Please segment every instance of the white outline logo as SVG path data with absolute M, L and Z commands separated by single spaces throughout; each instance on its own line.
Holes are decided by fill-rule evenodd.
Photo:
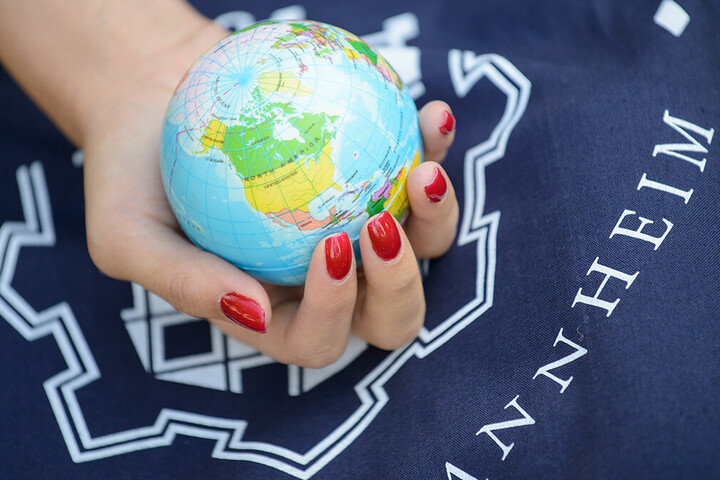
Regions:
M 49 196 L 42 166 L 39 162 L 18 168 L 17 175 L 25 222 L 4 222 L 0 228 L 0 315 L 29 342 L 52 334 L 68 367 L 44 382 L 44 387 L 73 462 L 87 462 L 140 450 L 171 445 L 178 434 L 215 440 L 212 458 L 247 461 L 266 465 L 300 479 L 309 479 L 348 447 L 371 423 L 390 399 L 384 385 L 411 358 L 423 359 L 446 343 L 492 306 L 496 256 L 496 240 L 500 212 L 484 213 L 485 195 L 485 167 L 503 157 L 510 133 L 524 113 L 532 84 L 509 61 L 497 55 L 480 55 L 454 50 L 449 53 L 450 74 L 458 97 L 463 98 L 480 79 L 487 79 L 507 96 L 505 112 L 489 138 L 467 151 L 464 161 L 465 204 L 458 245 L 477 243 L 476 297 L 432 329 L 423 328 L 418 338 L 405 348 L 391 353 L 354 386 L 354 390 L 360 401 L 360 406 L 328 435 L 307 451 L 297 452 L 283 446 L 243 439 L 248 420 L 220 418 L 172 409 L 162 409 L 153 424 L 95 437 L 90 431 L 75 391 L 101 378 L 101 373 L 69 304 L 64 302 L 38 312 L 13 289 L 12 283 L 21 248 L 42 246 L 51 247 L 56 243 Z

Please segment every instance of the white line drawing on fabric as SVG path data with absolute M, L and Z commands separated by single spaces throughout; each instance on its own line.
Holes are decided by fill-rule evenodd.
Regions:
M 212 457 L 263 464 L 300 479 L 309 479 L 348 447 L 372 422 L 390 399 L 383 385 L 411 358 L 423 359 L 446 343 L 492 306 L 496 255 L 496 238 L 500 212 L 484 213 L 485 195 L 485 167 L 503 157 L 509 136 L 524 113 L 532 84 L 506 59 L 497 55 L 482 55 L 454 50 L 448 54 L 450 74 L 458 97 L 463 98 L 480 79 L 486 78 L 507 96 L 505 112 L 489 138 L 468 150 L 464 158 L 465 208 L 458 240 L 459 246 L 477 242 L 476 298 L 432 329 L 424 328 L 417 339 L 406 347 L 391 353 L 354 387 L 361 404 L 341 425 L 303 454 L 279 445 L 243 440 L 248 420 L 220 418 L 172 409 L 162 409 L 153 424 L 101 436 L 92 436 L 75 392 L 102 377 L 69 303 L 63 302 L 39 313 L 11 287 L 21 247 L 29 246 L 53 247 L 55 238 L 50 201 L 42 167 L 39 162 L 18 168 L 17 175 L 25 222 L 6 222 L 0 226 L 0 313 L 28 342 L 52 334 L 68 367 L 44 382 L 45 390 L 71 457 L 76 462 L 85 462 L 172 444 L 177 434 L 215 440 Z

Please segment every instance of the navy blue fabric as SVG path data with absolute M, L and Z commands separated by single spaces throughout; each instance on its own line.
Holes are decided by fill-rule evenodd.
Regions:
M 4 73 L 0 74 L 0 378 L 0 478 L 497 479 L 532 478 L 720 478 L 720 360 L 720 133 L 720 9 L 715 2 L 677 0 L 690 19 L 679 37 L 653 19 L 662 2 L 425 2 L 304 2 L 305 17 L 334 24 L 361 35 L 381 32 L 385 20 L 417 21 L 418 31 L 394 46 L 420 52 L 420 78 L 414 78 L 418 106 L 438 97 L 450 103 L 457 119 L 457 139 L 444 163 L 458 193 L 462 219 L 458 241 L 447 255 L 424 266 L 428 314 L 425 334 L 408 348 L 391 354 L 369 347 L 321 383 L 296 389 L 314 374 L 273 363 L 241 369 L 242 392 L 232 390 L 229 368 L 224 389 L 168 380 L 154 357 L 144 363 L 129 333 L 132 321 L 151 323 L 150 313 L 131 313 L 148 299 L 146 292 L 102 275 L 89 260 L 84 234 L 83 171 L 72 160 L 75 150 Z M 206 324 L 187 320 L 162 330 L 165 362 L 195 356 L 217 346 Z M 246 8 L 230 1 L 214 0 L 196 6 L 211 19 L 238 9 L 248 13 L 228 18 L 266 18 L 287 4 L 272 0 Z M 243 359 L 222 346 L 222 355 L 198 366 Z M 640 216 L 649 220 L 639 239 Z M 43 206 L 49 206 L 50 222 L 43 221 Z M 175 318 L 165 310 L 152 318 Z

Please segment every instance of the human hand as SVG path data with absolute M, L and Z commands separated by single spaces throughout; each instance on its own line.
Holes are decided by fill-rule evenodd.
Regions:
M 326 238 L 315 248 L 304 287 L 283 287 L 261 283 L 220 258 L 194 246 L 182 233 L 164 195 L 158 163 L 160 133 L 164 112 L 178 80 L 203 49 L 228 33 L 209 23 L 187 38 L 156 54 L 137 60 L 131 69 L 117 70 L 111 82 L 93 93 L 102 106 L 84 123 L 85 183 L 88 247 L 95 264 L 109 276 L 139 283 L 188 315 L 205 318 L 226 333 L 279 361 L 317 368 L 333 362 L 343 353 L 351 333 L 380 348 L 395 349 L 415 338 L 424 321 L 425 301 L 416 258 L 430 258 L 444 254 L 454 241 L 458 217 L 458 206 L 452 185 L 440 165 L 454 137 L 454 119 L 446 103 L 435 101 L 420 110 L 420 126 L 425 148 L 425 162 L 410 172 L 407 182 L 411 213 L 403 228 L 388 214 L 375 215 L 362 228 L 359 244 L 364 268 L 357 273 L 351 245 L 344 233 Z

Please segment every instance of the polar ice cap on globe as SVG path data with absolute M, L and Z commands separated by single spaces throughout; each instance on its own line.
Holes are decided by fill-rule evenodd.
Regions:
M 358 37 L 342 29 L 313 21 L 265 21 L 247 27 L 220 40 L 194 63 L 179 84 L 171 100 L 163 124 L 160 159 L 163 184 L 171 207 L 183 231 L 194 244 L 219 256 L 262 281 L 285 285 L 303 284 L 314 247 L 327 235 L 347 231 L 357 253 L 360 229 L 368 218 L 386 209 L 400 221 L 407 213 L 409 204 L 405 185 L 408 172 L 422 160 L 422 146 L 416 107 L 405 85 L 385 59 Z

